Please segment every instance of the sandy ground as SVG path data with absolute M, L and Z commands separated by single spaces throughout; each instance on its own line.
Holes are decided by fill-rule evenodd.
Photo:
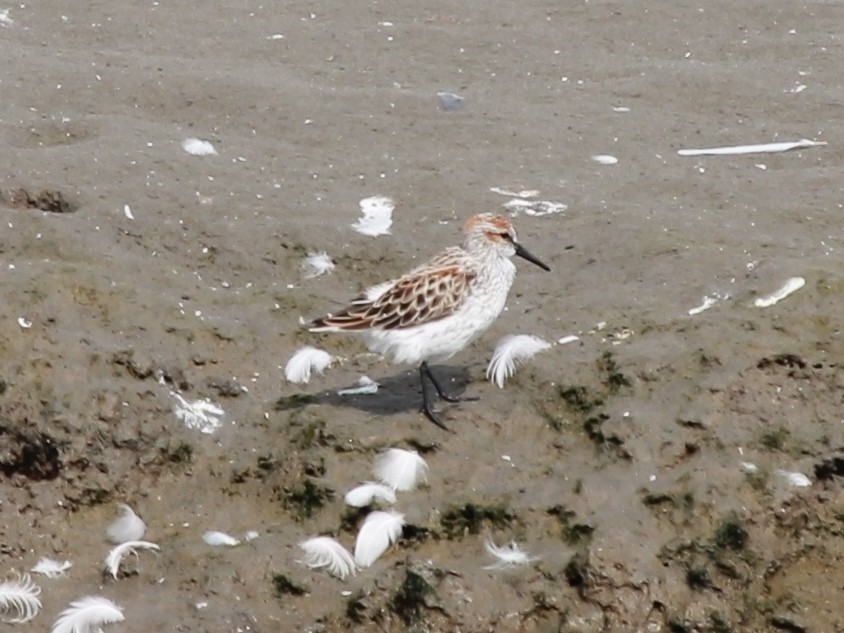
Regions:
M 70 601 L 85 595 L 105 595 L 123 607 L 126 619 L 114 631 L 837 631 L 844 630 L 844 333 L 844 231 L 842 227 L 842 6 L 835 2 L 366 2 L 43 2 L 12 5 L 1 25 L 0 112 L 3 286 L 0 307 L 0 574 L 27 571 L 42 555 L 74 562 L 64 579 L 39 579 L 43 609 L 33 622 L 8 629 L 45 631 Z M 569 205 L 561 214 L 515 216 L 520 239 L 554 268 L 550 275 L 521 261 L 508 309 L 482 340 L 436 371 L 478 401 L 445 407 L 448 434 L 421 417 L 415 371 L 367 358 L 351 338 L 307 334 L 298 325 L 457 240 L 464 217 L 509 202 L 489 188 L 539 189 L 538 199 Z M 376 564 L 344 582 L 302 566 L 299 540 L 329 533 L 351 548 L 360 517 L 346 512 L 341 497 L 369 474 L 376 453 L 389 446 L 420 449 L 430 466 L 429 486 L 400 495 L 396 507 L 409 521 L 402 540 Z M 581 339 L 539 354 L 501 390 L 484 379 L 485 368 L 498 337 L 516 332 Z M 162 551 L 127 559 L 117 580 L 102 573 L 106 530 L 120 503 L 131 504 Z M 677 149 L 804 138 L 829 144 L 788 153 L 694 158 L 677 156 Z M 284 382 L 284 362 L 306 342 L 347 359 L 304 387 Z M 361 197 L 388 195 L 397 200 L 391 236 L 372 238 L 351 231 Z M 189 402 L 208 397 L 225 411 L 222 427 L 211 435 L 189 429 L 173 414 L 177 393 Z M 487 538 L 501 544 L 514 540 L 539 561 L 509 570 L 488 570 Z M 299 266 L 306 251 L 325 249 L 338 264 L 331 275 L 305 280 Z M 260 535 L 237 548 L 210 548 L 201 538 L 210 529 Z M 755 308 L 754 301 L 800 275 L 807 285 L 773 307 Z M 378 395 L 343 398 L 335 394 L 365 373 L 382 384 Z M 183 152 L 181 140 L 196 136 L 212 141 L 220 155 L 199 157 Z M 438 91 L 458 93 L 466 101 L 459 111 L 438 108 Z M 592 160 L 599 153 L 619 158 L 613 166 Z M 706 296 L 715 304 L 690 316 Z

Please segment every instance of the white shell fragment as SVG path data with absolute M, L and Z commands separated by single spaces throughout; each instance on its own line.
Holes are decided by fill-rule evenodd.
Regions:
M 338 390 L 337 394 L 342 396 L 353 395 L 369 395 L 377 393 L 379 386 L 375 381 L 364 375 L 358 381 L 358 387 L 344 389 Z
M 209 141 L 197 138 L 187 138 L 180 143 L 185 152 L 195 156 L 200 156 L 217 155 L 218 153 L 213 144 Z
M 618 158 L 614 156 L 605 154 L 598 154 L 591 157 L 592 160 L 601 164 L 608 165 L 613 165 L 618 163 Z
M 336 267 L 333 261 L 326 251 L 309 252 L 301 265 L 301 269 L 305 278 L 314 278 L 332 272 Z
M 427 481 L 428 466 L 424 459 L 415 451 L 411 451 L 395 448 L 391 448 L 380 454 L 373 467 L 373 473 L 379 481 L 398 491 L 409 491 L 414 489 L 418 483 Z
M 525 190 L 515 191 L 499 187 L 490 187 L 490 191 L 504 196 L 518 198 L 533 198 L 538 196 L 540 192 L 539 190 Z
M 225 533 L 218 531 L 206 531 L 203 535 L 202 539 L 206 544 L 217 547 L 218 546 L 228 546 L 232 547 L 240 544 L 239 540 Z
M 528 360 L 539 352 L 550 348 L 551 344 L 536 336 L 530 335 L 508 335 L 499 340 L 487 369 L 486 375 L 488 379 L 502 389 L 505 381 L 514 374 L 517 364 Z
M 324 568 L 332 575 L 344 580 L 346 576 L 356 574 L 357 565 L 351 553 L 346 550 L 341 544 L 331 537 L 322 536 L 309 539 L 300 543 L 299 547 L 307 554 L 304 564 L 313 569 Z
M 285 366 L 285 376 L 288 381 L 297 384 L 305 384 L 309 382 L 312 372 L 316 372 L 320 374 L 329 366 L 332 360 L 331 355 L 327 352 L 311 346 L 306 346 L 296 351 Z
M 396 497 L 394 489 L 388 486 L 379 483 L 371 482 L 366 482 L 349 491 L 345 496 L 344 502 L 349 506 L 359 508 L 369 506 L 376 500 L 391 504 L 395 503 Z
M 711 295 L 703 296 L 701 304 L 688 310 L 687 315 L 694 316 L 703 312 L 711 308 L 723 299 L 728 299 L 728 296 L 723 296 L 719 293 L 714 293 Z
M 52 579 L 62 576 L 64 572 L 71 568 L 73 564 L 72 562 L 66 560 L 62 562 L 46 557 L 42 557 L 34 567 L 30 571 L 40 574 Z
M 380 196 L 375 196 L 362 199 L 359 203 L 360 209 L 363 215 L 352 227 L 356 232 L 369 236 L 376 236 L 390 234 L 390 228 L 392 224 L 392 213 L 395 207 L 395 203 L 391 198 Z
M 784 299 L 804 286 L 807 281 L 802 277 L 793 277 L 788 280 L 780 289 L 766 296 L 758 298 L 754 301 L 754 305 L 760 308 L 764 308 L 772 306 Z
M 464 98 L 458 94 L 447 92 L 438 92 L 437 95 L 439 102 L 440 108 L 445 111 L 454 111 L 461 110 L 464 106 Z
M 123 210 L 124 214 L 125 217 L 130 220 L 134 220 L 135 219 L 131 209 L 129 205 L 128 204 L 124 204 Z
M 522 549 L 515 542 L 511 542 L 507 545 L 500 547 L 496 546 L 491 540 L 485 540 L 485 550 L 498 560 L 492 565 L 483 568 L 493 570 L 519 565 L 524 565 L 538 560 L 538 557 L 531 557 Z
M 375 511 L 368 514 L 356 538 L 354 557 L 360 567 L 369 567 L 400 537 L 405 523 L 404 515 L 394 511 Z
M 29 320 L 23 317 L 19 317 L 17 320 L 19 326 L 24 329 L 28 329 L 32 327 L 32 321 Z
M 580 337 L 576 335 L 568 335 L 558 339 L 557 344 L 562 345 L 568 344 L 580 340 Z
M 207 399 L 199 399 L 189 403 L 177 393 L 171 391 L 171 395 L 178 400 L 173 409 L 174 413 L 185 425 L 188 429 L 197 430 L 205 434 L 212 434 L 222 425 L 221 418 L 225 413 L 221 407 Z
M 112 543 L 119 544 L 131 541 L 140 541 L 144 535 L 146 529 L 146 525 L 142 519 L 135 513 L 131 507 L 126 504 L 118 504 L 118 511 L 120 516 L 109 525 L 106 532 L 107 539 Z
M 792 142 L 779 142 L 771 143 L 720 147 L 701 149 L 684 149 L 678 150 L 678 154 L 682 156 L 725 155 L 734 155 L 758 153 L 774 153 L 783 152 L 795 149 L 826 145 L 826 142 L 819 142 L 806 139 Z

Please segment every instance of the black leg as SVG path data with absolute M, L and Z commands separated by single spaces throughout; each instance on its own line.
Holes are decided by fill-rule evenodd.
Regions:
M 419 367 L 423 402 L 422 411 L 429 420 L 441 428 L 447 431 L 449 430 L 439 418 L 436 412 L 432 409 L 430 404 L 425 377 L 432 378 L 432 376 L 425 361 Z M 438 392 L 440 392 L 435 380 L 431 379 L 434 385 Z
M 461 401 L 461 398 L 447 394 L 442 387 L 431 371 L 426 361 L 423 361 L 420 366 L 420 374 L 422 378 L 423 386 L 424 388 L 424 380 L 426 376 L 433 385 L 439 397 L 444 400 L 451 403 L 456 403 Z

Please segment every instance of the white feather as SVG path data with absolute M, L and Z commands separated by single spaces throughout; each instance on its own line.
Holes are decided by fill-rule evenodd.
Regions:
M 497 547 L 490 539 L 485 542 L 485 549 L 498 560 L 492 565 L 485 567 L 485 569 L 499 569 L 511 566 L 528 564 L 538 559 L 538 557 L 531 557 L 514 542 L 510 542 L 507 546 Z
M 174 413 L 190 430 L 197 430 L 205 434 L 212 434 L 221 426 L 222 422 L 221 418 L 225 413 L 221 407 L 207 399 L 198 399 L 192 402 L 188 402 L 180 394 L 170 391 L 171 395 L 178 401 L 173 408 Z
M 352 301 L 352 305 L 360 305 L 374 302 L 395 285 L 396 281 L 392 279 L 391 281 L 387 281 L 368 288 L 364 291 L 363 296 Z
M 379 455 L 373 469 L 373 473 L 378 480 L 398 491 L 409 491 L 414 489 L 418 483 L 427 481 L 428 466 L 424 459 L 415 451 L 411 451 L 395 448 L 391 448 Z
M 41 590 L 31 579 L 28 574 L 18 575 L 17 580 L 8 580 L 0 584 L 0 612 L 13 611 L 17 613 L 17 617 L 5 621 L 12 623 L 24 623 L 35 617 L 41 609 L 41 603 L 37 596 L 40 594 Z
M 390 227 L 392 223 L 392 213 L 395 207 L 394 201 L 388 197 L 376 196 L 362 199 L 359 204 L 363 217 L 358 220 L 359 221 L 351 226 L 358 232 L 364 235 L 373 236 L 377 236 L 390 233 Z
M 335 264 L 325 250 L 320 252 L 310 252 L 302 262 L 301 267 L 305 278 L 314 278 L 332 272 L 335 268 Z
M 509 335 L 504 337 L 498 342 L 486 372 L 487 378 L 496 384 L 499 388 L 503 388 L 504 382 L 514 374 L 517 364 L 529 359 L 539 352 L 551 347 L 551 344 L 538 337 L 531 335 Z
M 341 544 L 331 537 L 322 536 L 313 538 L 299 543 L 299 547 L 307 554 L 304 564 L 313 569 L 325 567 L 328 573 L 344 580 L 349 574 L 355 575 L 357 568 L 354 558 Z
M 341 396 L 356 395 L 370 395 L 378 392 L 379 386 L 377 382 L 364 375 L 359 379 L 357 387 L 338 390 L 337 394 Z
M 798 487 L 811 487 L 812 483 L 810 479 L 805 474 L 798 472 L 791 472 L 780 469 L 776 469 L 776 474 L 784 478 L 791 486 Z
M 105 560 L 106 570 L 116 579 L 118 575 L 119 567 L 123 557 L 127 553 L 137 554 L 137 549 L 145 549 L 159 551 L 160 549 L 158 545 L 147 541 L 128 541 L 115 547 L 110 551 Z
M 130 541 L 137 541 L 141 540 L 146 530 L 146 526 L 143 520 L 135 513 L 131 507 L 125 504 L 119 504 L 118 509 L 120 516 L 108 526 L 106 534 L 109 541 L 113 543 L 118 544 Z
M 206 531 L 203 536 L 203 541 L 207 544 L 213 546 L 236 546 L 240 544 L 239 540 L 225 533 L 218 531 Z
M 34 573 L 41 574 L 49 578 L 56 578 L 63 575 L 65 571 L 72 567 L 73 563 L 69 561 L 60 562 L 47 557 L 42 557 L 36 565 L 30 570 Z
M 374 511 L 367 516 L 357 536 L 354 555 L 357 562 L 361 567 L 369 567 L 398 539 L 405 524 L 404 515 L 394 511 Z
M 391 487 L 381 484 L 373 482 L 366 482 L 353 489 L 348 492 L 345 497 L 345 503 L 350 506 L 355 507 L 366 507 L 376 500 L 391 504 L 395 503 L 396 499 L 395 491 Z
M 199 156 L 217 155 L 218 154 L 213 144 L 209 141 L 197 138 L 186 138 L 181 144 L 184 151 L 192 155 Z
M 124 621 L 122 609 L 106 598 L 95 596 L 87 596 L 71 603 L 69 607 L 62 612 L 54 624 L 51 633 L 94 633 L 101 630 L 102 625 Z
M 290 359 L 285 367 L 285 376 L 288 381 L 297 384 L 308 383 L 312 373 L 314 371 L 320 374 L 328 367 L 331 362 L 332 358 L 326 351 L 315 348 L 311 346 L 305 346 L 297 351 Z

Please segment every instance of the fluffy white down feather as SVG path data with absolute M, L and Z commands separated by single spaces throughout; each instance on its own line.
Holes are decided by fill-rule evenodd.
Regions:
M 328 352 L 309 346 L 305 346 L 297 351 L 290 359 L 285 367 L 285 377 L 290 382 L 298 384 L 308 383 L 310 379 L 312 372 L 316 372 L 320 374 L 328 367 L 331 362 L 332 358 Z
M 125 504 L 118 504 L 118 511 L 120 516 L 116 519 L 108 526 L 106 534 L 109 541 L 115 544 L 118 544 L 130 541 L 138 541 L 143 538 L 146 528 L 144 521 L 135 513 L 131 507 Z
M 106 598 L 95 596 L 87 596 L 71 603 L 69 607 L 61 613 L 52 628 L 52 633 L 92 633 L 99 630 L 102 625 L 123 621 L 124 617 L 121 608 Z
M 137 555 L 137 550 L 142 549 L 160 551 L 159 545 L 145 541 L 129 541 L 116 546 L 110 551 L 105 560 L 105 566 L 107 571 L 117 580 L 119 568 L 123 557 L 126 553 L 131 553 Z
M 514 374 L 517 365 L 531 358 L 539 352 L 550 348 L 551 344 L 536 336 L 530 335 L 508 335 L 499 340 L 496 347 L 486 372 L 487 378 L 499 387 L 503 389 L 504 382 Z
M 328 573 L 341 579 L 345 579 L 349 574 L 355 575 L 357 568 L 354 557 L 342 545 L 333 538 L 324 536 L 309 539 L 300 543 L 299 547 L 307 554 L 304 564 L 311 568 L 325 568 Z
M 396 498 L 395 491 L 390 487 L 379 483 L 371 482 L 366 482 L 349 491 L 345 496 L 345 503 L 350 506 L 355 507 L 366 507 L 376 500 L 391 504 L 396 502 Z
M 367 516 L 357 536 L 354 555 L 357 562 L 361 567 L 369 567 L 398 539 L 405 524 L 404 515 L 394 511 L 374 511 Z
M 65 571 L 72 567 L 73 563 L 67 560 L 62 562 L 46 557 L 42 557 L 34 567 L 30 571 L 40 574 L 52 579 L 63 575 Z
M 390 233 L 390 229 L 392 222 L 392 213 L 395 207 L 394 201 L 388 197 L 376 196 L 362 199 L 359 204 L 363 217 L 358 220 L 359 221 L 351 226 L 358 232 L 364 235 L 373 236 L 377 236 Z
M 301 264 L 301 268 L 306 279 L 314 278 L 331 272 L 335 269 L 335 265 L 333 261 L 326 251 L 309 252 Z
M 418 483 L 427 481 L 428 466 L 424 459 L 415 451 L 411 451 L 395 448 L 391 448 L 379 455 L 373 467 L 373 473 L 379 481 L 398 491 L 409 491 L 414 489 Z
M 511 566 L 528 564 L 538 559 L 538 557 L 531 557 L 514 542 L 501 547 L 496 546 L 491 540 L 485 540 L 485 549 L 498 560 L 492 565 L 485 567 L 485 569 L 499 569 Z
M 18 616 L 5 621 L 12 623 L 24 623 L 35 617 L 41 609 L 41 603 L 37 596 L 41 593 L 41 589 L 31 579 L 28 574 L 22 574 L 15 580 L 10 580 L 0 583 L 0 612 L 15 611 Z

